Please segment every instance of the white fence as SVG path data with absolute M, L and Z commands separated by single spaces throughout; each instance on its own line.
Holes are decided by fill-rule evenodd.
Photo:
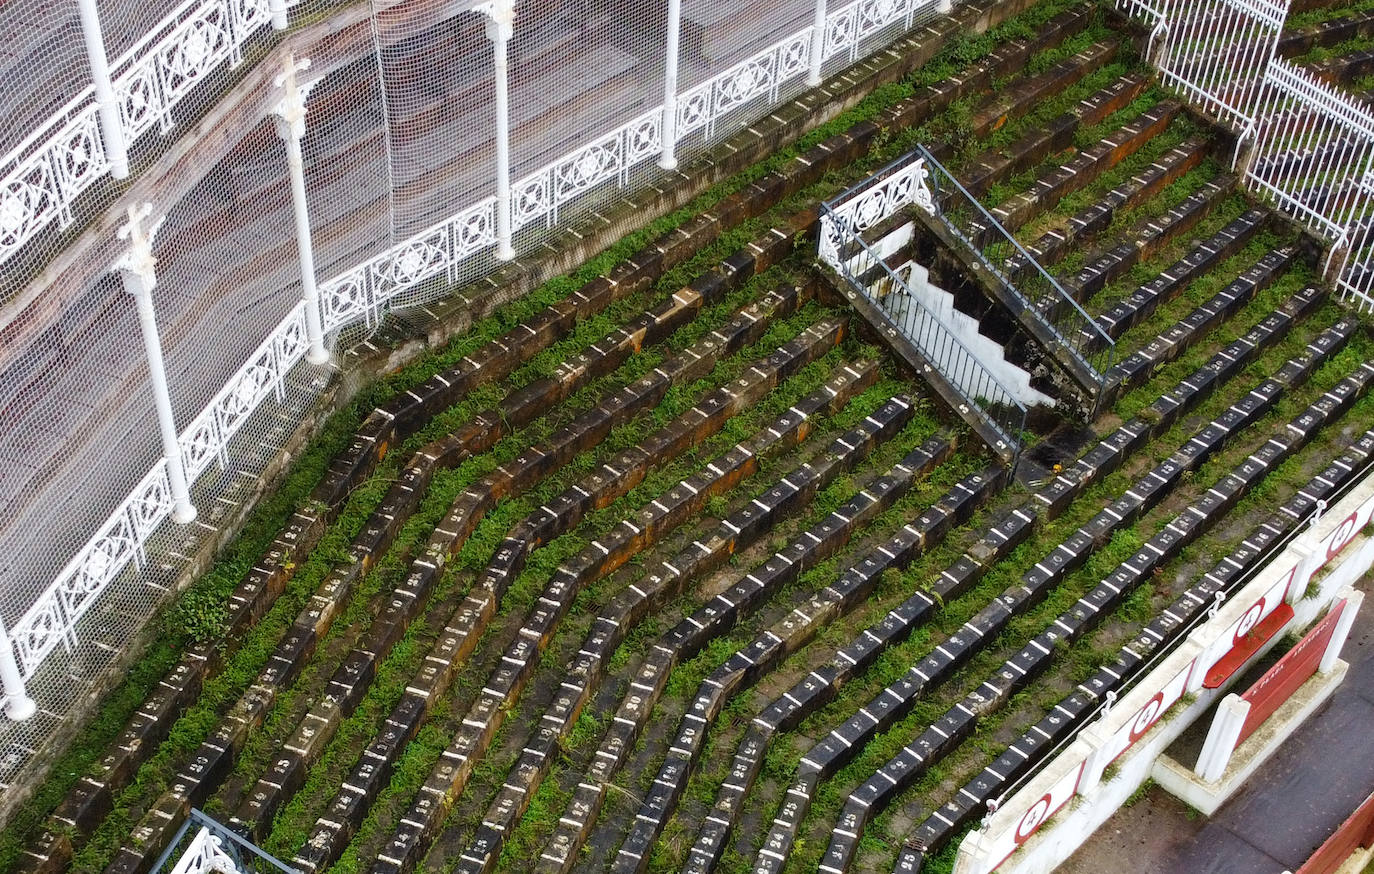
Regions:
M 40 707 L 31 723 L 0 725 L 0 787 L 15 780 L 45 733 L 59 724 L 90 681 L 159 601 L 147 593 L 170 582 L 165 555 L 187 554 L 189 541 L 212 535 L 215 504 L 238 499 L 225 490 L 257 476 L 243 452 L 262 460 L 275 455 L 302 410 L 324 385 L 324 371 L 302 361 L 310 347 L 306 302 L 299 299 L 300 276 L 257 276 L 256 250 L 234 248 L 244 240 L 276 247 L 270 270 L 293 272 L 296 245 L 287 223 L 263 219 L 274 201 L 293 203 L 284 166 L 269 154 L 245 173 L 232 166 L 206 192 L 222 197 L 226 181 L 253 194 L 228 215 L 240 225 L 196 224 L 206 201 L 187 196 L 169 219 L 158 240 L 159 325 L 165 332 L 172 403 L 201 390 L 193 380 L 220 347 L 174 326 L 168 310 L 187 281 L 236 258 L 251 264 L 241 274 L 225 271 L 243 300 L 228 311 L 242 311 L 290 292 L 297 297 L 261 329 L 267 336 L 233 355 L 243 366 L 214 382 L 189 413 L 177 412 L 180 454 L 202 519 L 187 528 L 169 521 L 173 504 L 166 457 L 142 463 L 143 472 L 102 469 L 84 475 L 126 485 L 84 544 L 47 564 L 63 568 L 31 594 L 12 593 L 7 623 L 19 674 Z M 766 40 L 742 40 L 744 50 L 720 48 L 718 64 L 709 45 L 682 59 L 686 86 L 669 100 L 661 83 L 638 91 L 656 95 L 606 126 L 566 128 L 582 117 L 552 125 L 562 137 L 577 130 L 581 143 L 512 180 L 506 216 L 516 251 L 530 251 L 551 239 L 553 228 L 594 208 L 620 189 L 646 184 L 661 176 L 658 162 L 671 147 L 700 152 L 797 95 L 821 76 L 887 44 L 915 24 L 949 8 L 946 0 L 857 0 L 828 10 L 824 0 L 770 0 L 804 10 L 808 23 Z M 424 215 L 399 193 L 409 143 L 394 137 L 385 114 L 361 106 L 367 124 L 381 125 L 384 148 L 344 144 L 345 165 L 318 144 L 340 130 L 357 133 L 338 121 L 338 96 L 358 86 L 345 78 L 338 87 L 320 86 L 305 120 L 306 190 L 321 264 L 351 263 L 336 253 L 353 251 L 352 266 L 319 283 L 318 304 L 322 331 L 334 335 L 353 325 L 375 326 L 386 309 L 432 299 L 441 285 L 473 281 L 496 264 L 504 208 L 496 195 L 479 196 L 402 239 L 347 237 L 358 230 L 374 233 L 347 209 L 335 220 L 328 212 L 340 198 L 359 197 L 380 179 L 386 210 L 378 223 L 395 231 L 401 216 Z M 236 63 L 244 25 L 260 29 L 270 11 L 265 4 L 212 7 L 187 3 L 113 64 L 130 136 L 166 126 L 168 110 L 213 64 Z M 0 227 L 13 229 L 1 258 L 60 217 L 18 206 L 10 198 L 0 208 Z M 126 364 L 86 350 L 92 371 L 138 384 L 147 366 L 137 357 Z M 101 148 L 98 119 L 89 108 L 77 108 L 61 130 L 79 130 L 93 157 Z M 441 145 L 458 155 L 453 164 L 472 171 L 462 137 L 480 142 L 490 131 L 460 128 Z M 779 29 L 762 1 L 750 16 L 727 19 L 764 33 Z M 88 415 L 73 434 L 104 443 L 100 421 Z M 145 454 L 157 443 L 154 423 L 138 421 L 137 438 Z M 534 3 L 515 25 L 515 39 L 541 25 Z M 32 201 L 52 210 L 72 190 L 51 189 Z M 464 51 L 462 63 L 491 71 L 490 45 L 485 55 Z M 42 568 L 46 546 L 28 546 L 28 566 Z M 673 106 L 674 142 L 664 143 L 665 104 Z M 325 58 L 336 80 L 348 73 L 348 59 Z M 388 44 L 374 21 L 372 42 L 383 61 Z M 215 296 L 199 291 L 179 297 L 213 306 Z M 87 175 L 104 173 L 108 165 L 93 158 Z M 44 492 L 25 490 L 24 500 L 41 501 Z M 348 179 L 343 189 L 325 190 L 339 176 Z M 218 253 L 206 253 L 224 237 L 231 239 Z M 251 330 L 253 322 L 243 319 L 232 330 Z M 10 461 L 0 456 L 0 474 L 8 474 Z M 380 176 L 356 171 L 380 165 Z M 54 458 L 82 458 L 62 449 Z M 663 71 L 663 56 L 648 61 Z M 390 242 L 378 251 L 368 240 Z M 382 162 L 365 164 L 374 151 Z
M 1329 243 L 1327 275 L 1342 297 L 1363 311 L 1374 311 L 1374 235 L 1369 231 L 1374 212 L 1374 116 L 1361 101 L 1274 54 L 1287 15 L 1289 0 L 1116 0 L 1116 6 L 1152 26 L 1150 54 L 1163 80 L 1233 129 L 1239 137 L 1238 156 L 1245 154 L 1243 184 Z
M 155 125 L 164 135 L 173 129 L 171 110 L 222 63 L 239 64 L 243 45 L 272 19 L 267 0 L 186 0 L 124 54 L 109 64 L 118 123 L 118 149 L 124 150 Z M 73 221 L 72 204 L 111 169 L 108 145 L 102 135 L 95 84 L 87 86 L 0 161 L 0 266 L 49 226 L 68 227 Z
M 1225 122 L 1242 128 L 1251 121 L 1255 98 L 1263 72 L 1274 51 L 1287 14 L 1290 0 L 1117 0 L 1117 7 L 1136 14 L 1152 27 L 1149 52 L 1163 80 Z
M 1246 184 L 1331 244 L 1327 270 L 1341 295 L 1363 310 L 1374 309 L 1374 240 L 1370 236 L 1371 207 L 1374 203 L 1374 116 L 1362 103 L 1285 60 L 1276 58 L 1267 67 L 1245 175 Z
M 99 129 L 93 86 L 88 86 L 0 162 L 0 245 L 0 265 L 54 221 L 63 227 L 72 223 L 72 203 L 109 170 Z

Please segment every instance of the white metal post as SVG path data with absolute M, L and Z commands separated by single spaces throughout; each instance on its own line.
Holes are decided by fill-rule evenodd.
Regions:
M 118 102 L 115 95 L 98 12 L 95 0 L 77 0 L 84 42 L 93 81 L 103 145 L 111 175 L 117 179 L 125 179 L 129 174 L 128 154 L 121 121 Z
M 675 154 L 678 76 L 681 21 L 681 0 L 668 0 L 665 51 L 665 91 L 661 129 L 661 140 L 662 148 L 659 164 L 663 169 L 673 170 L 678 166 Z
M 307 338 L 309 346 L 306 357 L 310 363 L 320 365 L 329 361 L 329 354 L 324 345 L 311 230 L 303 174 L 302 140 L 305 132 L 305 100 L 314 82 L 298 84 L 295 73 L 309 69 L 310 60 L 288 57 L 286 69 L 276 80 L 276 85 L 284 90 L 282 99 L 273 110 L 278 133 L 286 144 L 301 275 L 302 294 L 306 303 L 305 313 Z
M 141 223 L 151 214 L 152 204 L 146 203 L 140 208 L 129 206 L 127 223 L 118 229 L 118 238 L 130 240 L 129 251 L 114 265 L 123 278 L 125 290 L 134 296 L 137 306 L 164 453 L 168 464 L 168 479 L 173 501 L 172 518 L 183 525 L 196 519 L 196 510 L 190 501 L 187 480 L 170 401 L 160 341 L 151 294 L 156 284 L 155 260 L 151 250 L 152 241 L 161 225 L 161 219 L 145 233 Z
M 24 721 L 35 715 L 37 708 L 35 701 L 28 695 L 17 662 L 12 645 L 2 620 L 0 620 L 0 687 L 3 691 L 3 705 L 5 714 L 14 721 Z
M 288 8 L 286 0 L 269 0 L 268 4 L 271 24 L 275 30 L 283 30 L 287 29 L 289 23 L 288 18 Z
M 496 135 L 496 197 L 498 258 L 505 260 L 513 259 L 510 151 L 508 57 L 508 44 L 513 32 L 513 0 L 495 0 L 472 8 L 486 16 L 486 36 L 493 42 L 495 93 Z
M 820 86 L 822 79 L 822 69 L 826 30 L 827 6 L 826 0 L 815 0 L 812 37 L 810 48 L 810 66 L 807 82 L 808 86 L 813 87 Z

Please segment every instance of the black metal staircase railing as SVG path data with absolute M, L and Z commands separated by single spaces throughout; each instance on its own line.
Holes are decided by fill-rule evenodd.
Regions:
M 219 872 L 229 869 L 246 874 L 250 872 L 299 874 L 298 870 L 283 863 L 243 837 L 196 808 L 192 808 L 189 816 L 151 870 L 156 874 L 205 874 L 212 871 Z
M 845 294 L 860 313 L 893 344 L 916 353 L 918 360 L 909 362 L 918 367 L 939 395 L 1008 463 L 1014 465 L 1019 455 L 1028 409 L 999 377 L 959 339 L 958 334 L 916 296 L 911 288 L 861 236 L 857 225 L 836 215 L 835 206 L 845 200 L 843 196 L 821 205 L 821 259 L 838 273 L 845 285 Z

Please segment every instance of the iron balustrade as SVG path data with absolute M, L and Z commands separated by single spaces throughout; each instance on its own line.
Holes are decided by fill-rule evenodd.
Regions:
M 821 205 L 822 259 L 840 275 L 853 294 L 861 295 L 873 305 L 881 325 L 874 325 L 890 337 L 899 335 L 910 342 L 964 402 L 957 411 L 965 416 L 974 415 L 996 433 L 992 448 L 1014 464 L 1021 448 L 1021 435 L 1025 429 L 1027 410 L 1014 393 L 960 340 L 955 331 L 919 300 L 909 286 L 861 236 L 856 225 L 835 214 L 837 206 L 842 207 L 847 194 Z
M 1024 311 L 1042 325 L 1060 346 L 1096 382 L 1099 395 L 1114 359 L 1115 342 L 1060 283 L 992 216 L 923 145 L 911 154 L 925 163 L 933 191 L 936 218 L 964 245 L 978 264 L 1024 307 Z
M 1355 99 L 1283 59 L 1273 58 L 1266 71 L 1256 122 L 1245 134 L 1252 152 L 1243 176 L 1245 184 L 1330 244 L 1326 266 L 1340 296 L 1364 312 L 1374 308 L 1374 248 L 1371 244 L 1370 226 L 1374 210 L 1374 116 Z

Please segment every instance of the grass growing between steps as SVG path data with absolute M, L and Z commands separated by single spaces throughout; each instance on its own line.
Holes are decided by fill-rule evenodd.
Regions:
M 1285 22 L 1285 31 L 1294 31 L 1312 25 L 1320 24 L 1330 20 L 1347 17 L 1353 14 L 1374 10 L 1374 0 L 1342 0 L 1342 2 L 1337 2 L 1300 12 L 1290 13 Z
M 1344 56 L 1366 51 L 1374 47 L 1374 37 L 1358 37 L 1330 46 L 1319 46 L 1302 55 L 1292 58 L 1292 62 L 1302 65 L 1313 65 L 1339 59 Z
M 1084 304 L 1085 310 L 1093 315 L 1100 315 L 1144 285 L 1154 280 L 1166 269 L 1192 250 L 1199 241 L 1207 240 L 1247 210 L 1250 205 L 1243 195 L 1234 192 L 1216 199 L 1206 215 L 1189 229 L 1176 236 L 1088 299 Z M 1157 211 L 1149 204 L 1116 221 L 1102 236 L 1103 249 L 1113 242 L 1138 238 L 1134 231 L 1138 222 L 1162 216 L 1170 208 L 1159 202 Z M 1083 246 L 1073 251 L 1055 267 L 1055 275 L 1062 277 L 1071 277 L 1101 254 L 1100 250 Z M 1123 343 L 1129 343 L 1130 332 L 1153 327 L 1157 333 L 1161 324 L 1154 313 L 1139 323 L 1118 341 L 1117 361 L 1124 357 Z M 1189 173 L 1177 182 L 1180 192 L 1192 187 L 1200 188 L 1209 181 Z M 1167 307 L 1170 302 L 1163 302 L 1160 309 Z M 1259 259 L 1261 252 L 1247 266 Z
M 356 870 L 369 855 L 360 848 L 374 845 L 384 839 L 386 824 L 406 805 L 437 759 L 449 737 L 446 731 L 434 731 L 436 723 L 432 720 L 405 752 L 403 761 L 416 762 L 412 768 L 400 768 L 336 869 L 343 871 Z M 607 518 L 624 514 L 626 510 L 652 499 L 706 460 L 706 456 L 698 460 L 687 459 L 685 455 L 680 469 L 661 471 L 630 494 L 599 514 Z M 779 401 L 796 400 L 823 381 L 829 370 L 812 365 L 803 371 L 807 385 L 794 386 L 789 381 Z M 854 401 L 844 412 L 851 416 L 869 412 L 887 398 L 880 390 L 891 388 L 880 384 L 870 389 Z M 496 757 L 488 754 L 475 773 L 469 793 L 484 776 L 496 782 L 505 773 Z M 753 430 L 763 426 L 787 406 L 774 410 L 771 405 L 751 408 Z M 817 420 L 816 431 L 829 431 L 843 427 L 843 419 L 839 416 Z M 553 568 L 527 570 L 521 577 L 541 582 Z M 581 540 L 582 527 L 554 543 L 570 539 Z M 769 470 L 786 465 L 786 459 L 777 459 L 770 463 Z M 545 548 L 531 558 L 532 565 L 551 548 Z M 756 475 L 750 482 L 767 481 L 767 476 Z M 490 749 L 499 750 L 502 742 L 499 737 Z M 392 814 L 380 815 L 386 808 L 394 808 Z M 512 723 L 508 721 L 502 731 L 509 731 Z M 503 611 L 510 615 L 508 605 L 503 604 Z M 583 525 L 597 523 L 594 518 Z
M 881 472 L 933 433 L 936 424 L 918 409 L 915 420 L 900 434 L 878 447 L 855 471 L 840 477 L 817 498 L 804 514 L 790 518 L 775 528 L 773 534 L 783 527 L 799 529 L 812 525 L 857 489 L 856 483 Z M 507 863 L 520 859 L 519 846 L 539 847 L 555 823 L 553 817 L 542 821 L 534 810 L 524 817 L 506 852 Z M 656 631 L 671 625 L 673 616 L 694 610 L 705 597 L 696 591 L 679 597 L 676 604 L 660 612 Z M 581 740 L 575 734 L 567 748 L 570 761 L 584 761 L 600 741 L 600 730 L 581 732 Z M 856 424 L 868 403 L 846 409 L 844 416 L 848 421 L 835 421 L 835 428 L 819 439 L 818 449 L 826 445 L 839 430 Z M 744 489 L 736 489 L 730 496 L 729 504 L 743 504 L 753 495 L 768 486 L 771 479 L 755 477 Z M 730 640 L 728 652 L 716 652 L 724 644 L 716 643 L 708 656 L 701 657 L 697 673 L 708 672 L 732 652 L 739 641 Z M 682 678 L 675 672 L 675 686 L 666 699 L 675 703 L 695 690 L 697 676 Z M 745 567 L 761 554 L 764 547 L 762 542 L 749 550 L 750 561 L 730 563 L 735 568 L 725 573 L 732 579 L 742 575 Z M 869 390 L 874 404 L 904 388 L 900 383 Z M 641 651 L 649 643 L 641 627 L 635 641 L 621 648 L 619 655 L 623 661 L 628 661 L 627 648 Z M 714 527 L 714 522 L 705 519 L 696 533 L 701 534 Z M 794 456 L 781 467 L 794 468 L 799 459 Z M 795 596 L 784 593 L 780 600 L 789 601 Z M 569 653 L 578 644 L 569 640 Z M 624 674 L 613 669 L 612 677 Z M 579 633 L 571 636 L 581 640 Z M 722 514 L 710 513 L 712 518 Z
M 1227 545 L 1220 544 L 1208 561 L 1198 564 L 1188 552 L 1171 562 L 1161 580 L 1173 569 L 1194 565 L 1194 572 L 1173 586 L 1174 591 L 1150 604 L 1153 586 L 1147 585 L 1136 589 L 1104 624 L 1064 651 L 1064 658 L 1031 688 L 1015 696 L 1001 712 L 1022 714 L 1012 731 L 1019 735 L 1058 702 L 1067 692 L 1114 659 L 1123 641 L 1128 640 L 1181 592 L 1270 513 L 1281 498 L 1274 492 L 1282 492 L 1284 498 L 1299 490 L 1324 463 L 1339 452 L 1342 426 L 1362 428 L 1370 422 L 1374 401 L 1367 396 L 1354 404 L 1342 420 L 1332 424 L 1310 445 L 1270 473 L 1263 482 L 1232 509 L 1218 526 L 1238 529 Z M 1007 746 L 1005 742 L 985 743 L 992 727 L 985 723 L 954 757 L 963 760 L 950 769 L 953 779 L 939 786 L 922 784 L 905 793 L 877 818 L 873 831 L 881 835 L 877 840 L 891 851 L 884 861 L 889 866 L 907 830 L 894 827 L 894 819 L 915 807 L 924 818 Z M 1306 399 L 1296 410 L 1271 413 L 1269 421 L 1284 422 L 1322 392 L 1347 375 L 1374 351 L 1367 336 L 1353 338 L 1351 346 L 1323 365 L 1303 392 Z M 1253 440 L 1232 445 L 1206 463 L 1187 486 L 1195 492 L 1229 473 L 1262 436 L 1263 422 Z M 1157 507 L 1144 522 L 1151 528 L 1162 527 L 1176 512 Z
M 355 629 L 370 612 L 370 600 L 402 579 L 406 571 L 405 558 L 427 535 L 459 491 L 490 471 L 496 464 L 513 458 L 525 444 L 545 439 L 555 427 L 546 419 L 535 423 L 499 444 L 495 451 L 469 461 L 459 469 L 437 473 L 420 513 L 406 523 L 397 541 L 364 581 L 320 647 L 322 654 L 344 629 Z M 271 754 L 263 745 L 266 738 L 286 736 L 293 726 L 292 693 L 288 692 L 275 704 L 264 729 L 257 732 L 240 761 L 237 773 L 245 777 L 261 771 Z M 575 395 L 568 404 L 574 409 L 589 407 L 603 391 L 629 380 L 612 375 L 593 382 Z M 393 454 L 364 491 L 371 493 L 371 505 L 376 503 L 404 453 Z M 309 686 L 313 678 L 317 685 L 326 679 L 332 666 L 329 660 L 316 656 L 293 688 L 299 690 Z M 315 555 L 323 562 L 330 558 L 338 558 L 347 544 L 331 546 L 327 541 Z M 297 575 L 305 582 L 315 584 L 328 567 L 326 562 L 317 574 Z M 461 404 L 465 419 L 476 410 L 471 409 L 474 398 Z M 706 321 L 715 323 L 724 318 L 717 306 Z M 192 750 L 197 739 L 194 732 L 186 734 Z M 360 528 L 366 515 L 360 515 L 352 527 Z M 190 749 L 178 749 L 182 754 L 188 753 Z
M 213 604 L 223 599 L 270 542 L 292 510 L 299 506 L 319 479 L 329 459 L 344 446 L 368 410 L 456 362 L 484 343 L 605 271 L 657 235 L 676 226 L 768 170 L 779 166 L 808 146 L 861 120 L 871 118 L 918 88 L 983 57 L 1005 39 L 1031 35 L 1039 25 L 1076 4 L 1069 0 L 1046 0 L 1018 18 L 981 35 L 964 35 L 952 41 L 934 60 L 903 82 L 879 89 L 865 101 L 782 150 L 773 157 L 717 185 L 681 209 L 629 235 L 570 274 L 549 281 L 536 290 L 476 323 L 468 333 L 441 349 L 432 350 L 405 370 L 375 381 L 343 409 L 329 418 L 311 447 L 294 466 L 284 486 L 258 506 L 240 537 L 224 552 L 211 572 L 196 582 L 187 603 Z M 0 839 L 0 868 L 8 867 L 75 779 L 103 755 L 109 743 L 190 641 L 179 633 L 185 624 L 173 621 L 170 628 L 148 647 L 119 688 L 106 696 L 96 717 L 54 767 L 50 776 L 11 820 Z M 223 681 L 220 704 L 235 699 L 234 686 L 255 676 L 271 647 L 252 647 L 245 641 L 242 658 L 236 652 L 224 672 L 237 679 Z M 328 553 L 340 554 L 351 537 L 339 534 L 346 528 L 343 521 L 330 528 Z M 895 151 L 889 147 L 869 163 L 887 160 Z M 270 639 L 267 624 L 253 641 Z M 162 758 L 161 767 L 171 767 L 171 755 Z M 287 591 L 300 592 L 312 590 L 295 585 Z M 374 505 L 381 493 L 371 493 Z
M 935 421 L 918 410 L 916 417 L 901 434 L 883 444 L 860 465 L 859 471 L 848 476 L 861 476 L 872 468 L 886 469 L 893 462 L 929 436 L 936 428 Z M 823 451 L 833 438 L 854 425 L 884 401 L 903 388 L 900 384 L 881 384 L 870 389 L 832 420 L 825 433 L 807 442 L 817 451 Z M 796 469 L 801 459 L 794 453 L 788 457 L 771 462 L 768 467 L 729 494 L 729 503 L 741 505 L 771 486 L 783 471 Z M 555 825 L 553 820 L 541 821 L 532 813 L 526 816 L 519 828 L 520 841 L 533 845 L 546 836 L 542 833 Z M 804 514 L 791 517 L 785 524 L 805 525 L 814 523 L 827 499 L 825 493 L 838 486 L 843 486 L 846 476 L 840 476 Z M 714 529 L 716 514 L 709 509 L 699 519 L 698 534 Z M 581 639 L 582 630 L 567 630 L 570 640 L 560 641 L 570 653 Z M 679 604 L 686 602 L 689 610 L 695 607 L 700 596 L 693 594 L 678 597 Z M 599 731 L 593 735 L 583 732 L 583 740 L 594 747 L 600 740 Z M 666 617 L 672 611 L 663 610 L 659 617 Z M 573 738 L 569 746 L 571 750 L 578 739 Z M 519 859 L 518 851 L 508 848 L 506 853 L 516 852 Z M 655 622 L 660 628 L 669 623 Z M 530 719 L 537 722 L 537 711 Z M 515 842 L 510 846 L 517 849 L 520 843 Z M 683 694 L 696 690 L 694 685 Z
M 1075 144 L 1070 151 L 1052 154 L 1036 166 L 1017 174 L 994 185 L 983 199 L 984 205 L 991 208 L 1028 189 L 1041 177 L 1058 168 L 1073 158 L 1073 152 L 1090 148 L 1098 144 L 1109 135 L 1134 120 L 1160 102 L 1165 97 L 1159 89 L 1151 88 L 1126 107 L 1114 113 L 1102 123 L 1079 128 L 1075 133 Z M 1151 139 L 1121 163 L 1105 172 L 1084 189 L 1066 196 L 1055 208 L 1056 212 L 1065 210 L 1065 202 L 1080 209 L 1093 201 L 1084 199 L 1088 191 L 1105 191 L 1124 181 L 1196 132 L 1193 125 L 1184 120 L 1176 119 L 1165 132 Z M 1130 173 L 1123 172 L 1123 166 L 1138 168 Z M 1104 187 L 1103 182 L 1109 179 L 1118 181 Z
M 929 699 L 918 703 L 911 714 L 869 744 L 857 758 L 821 787 L 804 828 L 818 838 L 811 846 L 818 855 L 825 848 L 825 835 L 849 792 L 879 768 L 907 743 L 994 671 L 1026 641 L 1039 632 L 1121 562 L 1136 552 L 1148 533 L 1160 529 L 1175 513 L 1161 505 L 1130 528 L 1118 532 L 1107 545 L 1094 553 L 1084 567 L 1070 575 L 1046 599 L 1030 611 L 1016 618 L 990 646 L 979 653 Z M 1005 706 L 981 720 L 977 733 L 895 800 L 865 832 L 860 852 L 876 858 L 878 867 L 890 866 L 899 848 L 899 835 L 892 834 L 891 819 L 907 802 L 915 802 L 927 812 L 978 771 L 993 755 L 991 737 L 1018 707 Z M 1056 669 L 1034 683 L 1015 704 L 1045 712 L 1077 683 L 1088 676 L 1109 653 L 1102 652 L 1090 637 L 1062 649 Z M 1231 452 L 1241 457 L 1264 440 L 1265 422 L 1257 423 Z M 1197 474 L 1197 483 L 1210 483 L 1239 459 L 1231 458 L 1231 464 L 1213 464 Z M 810 870 L 819 857 L 789 860 L 788 870 Z M 1266 421 L 1284 421 L 1276 413 Z M 1059 682 L 1049 682 L 1058 673 Z M 903 669 L 911 660 L 902 659 Z
M 846 550 L 816 566 L 776 595 L 767 604 L 676 670 L 670 677 L 663 698 L 671 703 L 666 709 L 675 713 L 683 710 L 703 678 L 784 615 L 794 605 L 835 579 L 849 564 L 881 541 L 876 535 L 888 535 L 948 491 L 955 482 L 987 465 L 987 460 L 976 453 L 963 452 L 936 468 L 928 478 L 857 534 Z M 726 703 L 719 718 L 709 727 L 705 748 L 682 801 L 656 847 L 649 870 L 656 871 L 680 865 L 698 824 L 690 811 L 708 808 L 729 766 L 738 732 L 747 724 L 755 709 L 754 702 L 760 695 L 756 686 L 743 690 Z M 795 660 L 813 657 L 818 647 L 829 650 L 835 630 L 844 631 L 847 639 L 868 623 L 855 622 L 856 611 L 831 623 L 809 644 L 760 681 L 774 687 L 782 673 L 795 671 Z M 871 461 L 867 469 L 851 475 L 852 482 L 832 484 L 836 506 L 858 489 L 860 483 L 895 463 L 896 457 Z M 925 428 L 910 433 L 891 447 L 892 455 L 899 457 L 926 438 Z M 901 575 L 885 576 L 873 598 L 891 597 Z M 663 755 L 650 757 L 651 767 L 639 773 L 640 783 L 654 777 Z M 669 731 L 676 719 L 668 719 L 646 729 L 645 737 Z M 820 521 L 825 514 L 816 511 L 801 527 L 808 527 Z
M 546 362 L 548 359 L 545 359 Z M 536 365 L 537 367 L 537 362 Z M 665 284 L 666 284 L 666 283 L 665 282 Z
M 451 567 L 472 571 L 484 567 L 510 527 L 520 518 L 558 494 L 623 445 L 637 443 L 643 435 L 645 416 L 617 427 L 599 447 L 584 454 L 536 486 L 528 495 L 500 502 L 480 524 Z M 343 731 L 330 747 L 329 760 L 310 772 L 306 790 L 297 797 L 313 799 L 313 804 L 292 802 L 274 830 L 270 846 L 283 852 L 295 851 L 318 812 L 331 796 L 344 760 L 351 762 L 364 743 L 350 745 Z M 797 334 L 806 320 L 815 317 L 813 309 L 775 326 L 760 342 L 719 365 L 714 373 L 696 384 L 697 394 L 679 392 L 659 405 L 659 414 L 675 416 L 688 408 L 703 393 L 726 381 L 735 361 L 757 358 L 762 348 L 769 351 Z M 512 587 L 501 610 L 508 611 L 515 604 L 527 606 L 537 594 L 537 576 L 551 572 L 550 557 L 561 560 L 586 545 L 585 539 L 568 536 L 535 553 L 527 570 Z M 375 726 L 395 704 L 403 685 L 372 684 L 362 708 L 349 722 Z M 702 330 L 721 325 L 741 305 L 756 296 L 762 288 L 777 282 L 777 277 L 766 273 L 698 318 L 706 323 Z M 615 387 L 633 380 L 640 374 L 622 369 L 579 393 L 582 408 Z M 590 515 L 586 524 L 594 530 L 606 527 L 603 516 L 624 510 L 624 497 L 609 508 Z M 414 669 L 413 665 L 407 670 L 397 668 L 398 676 L 407 678 Z M 641 354 L 660 361 L 661 355 Z M 674 337 L 682 346 L 684 338 Z M 322 775 L 335 774 L 333 780 Z
M 1177 121 L 1163 133 L 1152 139 L 1134 153 L 1096 179 L 1089 185 L 1064 197 L 1051 209 L 1034 218 L 1015 233 L 1023 245 L 1031 245 L 1052 228 L 1061 227 L 1072 217 L 1081 213 L 1101 201 L 1104 195 L 1127 182 L 1147 168 L 1171 149 L 1190 138 L 1190 126 Z M 1216 159 L 1209 157 L 1144 203 L 1114 214 L 1109 227 L 1088 237 L 1077 240 L 1069 252 L 1063 254 L 1058 264 L 1075 257 L 1077 266 L 1082 267 L 1085 249 L 1089 248 L 1094 240 L 1113 240 L 1122 228 L 1131 226 L 1144 215 L 1166 212 L 1221 173 Z
M 1048 525 L 999 564 L 970 593 L 946 610 L 933 629 L 919 630 L 912 640 L 889 650 L 869 672 L 843 688 L 837 700 L 805 722 L 791 736 L 816 740 L 902 673 L 941 633 L 948 633 L 1009 584 L 1038 557 L 1047 552 L 1134 479 L 1119 470 L 1078 499 L 1065 516 Z M 1129 532 L 1118 534 L 1109 547 L 1095 555 L 1080 579 L 1099 578 L 1133 552 L 1140 538 Z M 799 745 L 780 737 L 769 752 L 763 776 L 784 783 L 790 777 L 796 758 L 810 742 Z M 1057 596 L 1013 624 L 1008 636 L 1031 630 L 1056 614 L 1049 610 L 1068 606 L 1077 595 Z M 852 764 L 829 790 L 833 793 L 831 812 L 837 811 L 843 797 L 837 787 L 848 787 L 842 776 L 847 772 L 855 784 L 885 760 L 894 749 L 866 753 L 861 760 L 871 766 L 865 771 Z M 905 574 L 911 581 L 902 591 L 911 591 L 944 567 L 936 561 L 949 559 L 947 555 L 928 557 L 917 562 Z M 1306 337 L 1293 337 L 1292 348 L 1276 350 L 1261 358 L 1254 367 L 1272 372 L 1285 357 L 1301 349 Z M 1161 456 L 1184 440 L 1192 430 L 1179 428 L 1153 443 Z M 1245 378 L 1213 400 L 1218 411 L 1250 388 Z M 1162 382 L 1168 384 L 1185 374 L 1170 374 L 1171 379 L 1157 378 L 1149 389 L 1157 398 Z M 1334 373 L 1348 373 L 1352 362 L 1346 359 L 1331 366 Z M 889 606 L 884 599 L 875 599 L 877 616 Z M 1315 381 L 1301 396 L 1313 396 L 1321 386 Z M 1205 469 L 1197 481 L 1205 481 L 1214 471 Z M 1288 411 L 1278 411 L 1269 418 L 1277 422 Z M 1360 349 L 1352 351 L 1348 358 L 1359 361 Z M 811 846 L 816 855 L 823 851 L 824 841 L 820 847 Z M 803 871 L 811 859 L 798 866 Z M 823 808 L 818 800 L 817 813 Z

